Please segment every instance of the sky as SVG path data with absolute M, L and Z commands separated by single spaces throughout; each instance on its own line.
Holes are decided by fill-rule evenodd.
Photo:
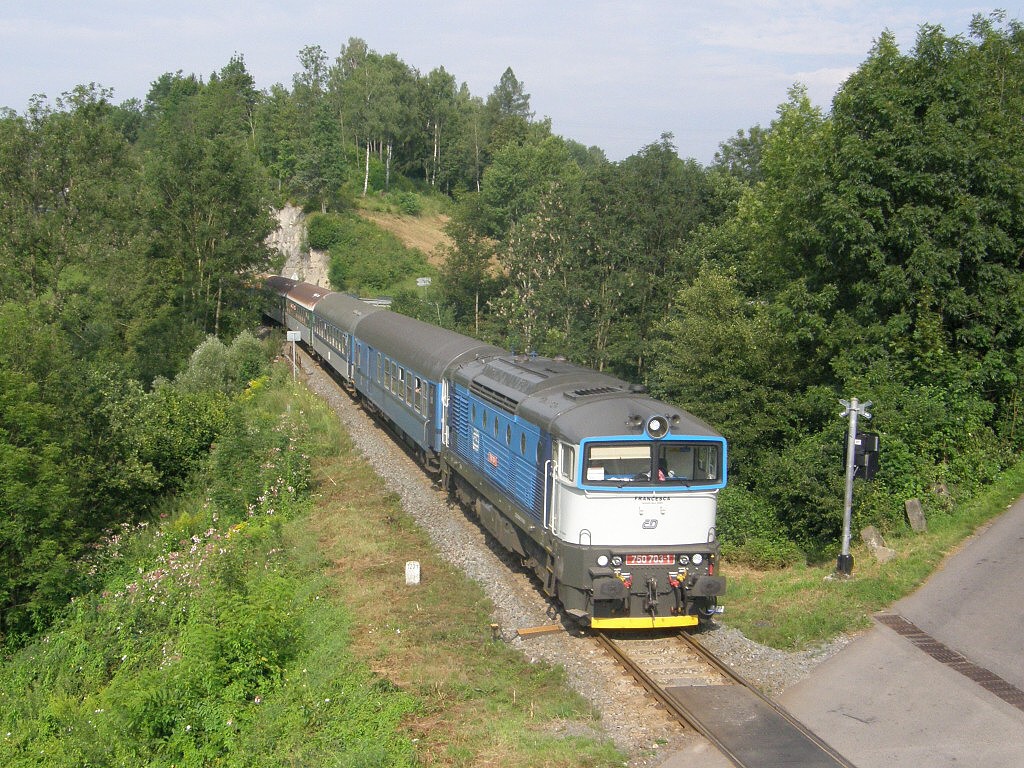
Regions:
M 424 75 L 441 66 L 475 95 L 486 99 L 509 66 L 523 84 L 536 118 L 550 117 L 554 133 L 603 150 L 612 161 L 622 160 L 671 132 L 679 155 L 711 164 L 720 143 L 753 126 L 768 127 L 794 84 L 805 85 L 812 102 L 827 113 L 837 88 L 865 60 L 878 37 L 889 29 L 903 52 L 910 52 L 921 24 L 941 25 L 948 34 L 967 35 L 972 15 L 1003 7 L 1010 19 L 1024 19 L 1023 0 L 1001 0 L 991 7 L 952 0 L 881 2 L 874 0 L 632 0 L 341 0 L 323 1 L 157 0 L 0 0 L 0 105 L 24 114 L 33 96 L 43 94 L 51 105 L 63 93 L 90 82 L 113 90 L 113 100 L 144 99 L 152 83 L 164 73 L 194 74 L 206 80 L 239 53 L 260 90 L 278 83 L 290 88 L 303 46 L 319 45 L 332 61 L 349 38 L 361 38 L 378 54 L 393 54 Z

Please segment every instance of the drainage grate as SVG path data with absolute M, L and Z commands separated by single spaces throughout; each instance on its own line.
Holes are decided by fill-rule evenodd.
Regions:
M 911 642 L 933 658 L 947 665 L 1013 706 L 1024 711 L 1024 692 L 992 672 L 975 664 L 959 653 L 939 642 L 902 616 L 891 614 L 880 614 L 875 617 L 881 623 L 889 627 L 902 636 L 907 637 Z

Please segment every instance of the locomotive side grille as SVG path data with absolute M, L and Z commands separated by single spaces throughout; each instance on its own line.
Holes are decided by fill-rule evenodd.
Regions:
M 467 459 L 471 458 L 468 448 L 470 444 L 470 425 L 469 404 L 467 400 L 459 394 L 456 387 L 452 397 L 452 421 L 450 435 L 452 449 L 459 455 Z
M 579 389 L 566 393 L 566 397 L 573 400 L 583 397 L 606 394 L 626 391 L 621 388 L 612 386 L 598 387 Z
M 489 387 L 474 381 L 469 386 L 470 391 L 484 401 L 501 409 L 510 413 L 514 413 L 517 405 L 517 401 Z

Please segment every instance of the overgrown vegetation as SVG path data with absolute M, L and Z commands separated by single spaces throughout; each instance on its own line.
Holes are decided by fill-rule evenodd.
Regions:
M 488 607 L 479 588 L 429 553 L 429 543 L 353 452 L 325 407 L 292 386 L 283 366 L 273 376 L 254 379 L 227 404 L 228 419 L 212 453 L 174 504 L 165 504 L 153 519 L 116 527 L 78 564 L 85 587 L 53 626 L 0 665 L 0 760 L 5 766 L 120 765 L 170 766 L 327 764 L 352 766 L 465 765 L 510 757 L 523 764 L 611 766 L 623 758 L 596 737 L 563 737 L 554 726 L 567 720 L 592 720 L 586 704 L 567 691 L 560 671 L 534 665 L 490 638 Z M 404 585 L 403 562 L 413 552 L 424 561 L 424 587 L 412 591 Z M 188 380 L 225 366 L 208 348 L 194 356 Z M 319 485 L 321 491 L 314 506 L 308 493 Z
M 414 287 L 416 278 L 432 276 L 436 270 L 429 265 L 424 254 L 417 250 L 405 247 L 395 236 L 354 214 L 313 214 L 307 220 L 307 240 L 311 248 L 328 251 L 330 255 L 328 276 L 332 287 L 358 295 L 371 296 L 387 295 Z

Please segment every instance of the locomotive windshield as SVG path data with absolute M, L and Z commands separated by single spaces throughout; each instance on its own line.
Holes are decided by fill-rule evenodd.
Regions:
M 592 443 L 586 447 L 584 462 L 584 482 L 588 485 L 607 485 L 611 486 L 664 484 L 673 485 L 713 484 L 721 481 L 721 446 L 718 442 L 652 442 Z

